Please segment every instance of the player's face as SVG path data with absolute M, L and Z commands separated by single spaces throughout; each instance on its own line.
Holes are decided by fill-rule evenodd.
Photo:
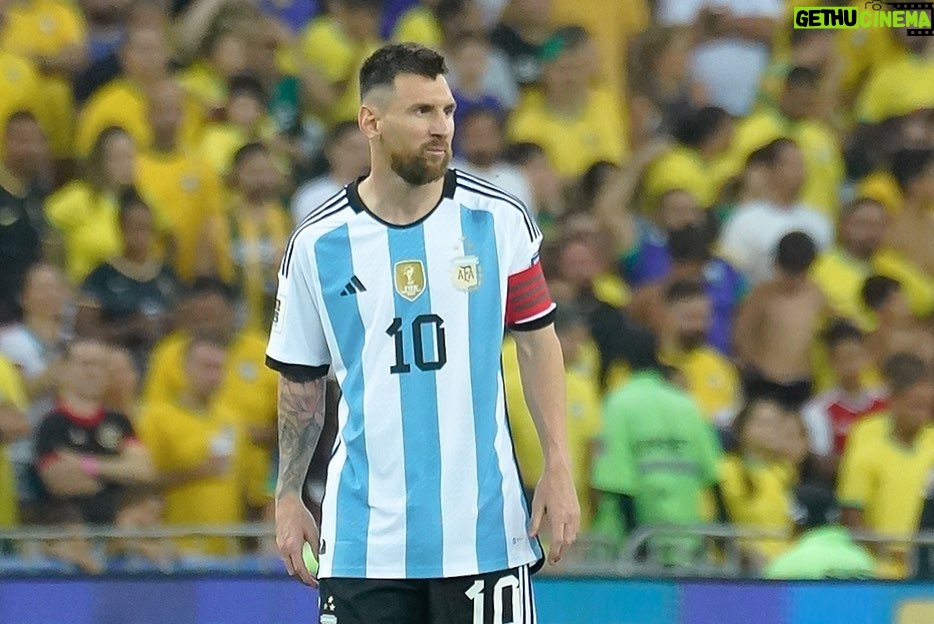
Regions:
M 453 115 L 455 104 L 453 96 L 444 77 L 440 75 L 433 79 L 411 74 L 402 74 L 395 78 L 393 91 L 387 102 L 380 120 L 380 133 L 377 141 L 388 158 L 393 171 L 409 185 L 419 186 L 438 180 L 444 175 L 451 158 L 454 128 Z

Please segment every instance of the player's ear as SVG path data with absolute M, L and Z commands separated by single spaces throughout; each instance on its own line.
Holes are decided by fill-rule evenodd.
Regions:
M 364 103 L 359 110 L 358 119 L 358 125 L 361 131 L 367 139 L 373 139 L 379 136 L 381 129 L 381 122 L 378 109 Z

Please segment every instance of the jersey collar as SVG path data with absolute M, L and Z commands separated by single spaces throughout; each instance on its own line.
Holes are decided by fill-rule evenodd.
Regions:
M 349 205 L 355 213 L 366 213 L 378 222 L 390 228 L 402 229 L 414 226 L 419 224 L 426 220 L 438 207 L 444 199 L 453 199 L 456 186 L 456 174 L 454 170 L 448 169 L 445 173 L 442 194 L 435 206 L 423 216 L 414 222 L 406 224 L 395 224 L 387 222 L 376 215 L 368 208 L 359 196 L 358 186 L 367 176 L 362 176 L 347 186 L 346 192 Z

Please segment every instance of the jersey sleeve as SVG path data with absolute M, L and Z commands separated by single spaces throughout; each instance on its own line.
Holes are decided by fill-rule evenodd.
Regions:
M 304 238 L 291 241 L 286 251 L 279 274 L 279 284 L 266 356 L 267 365 L 278 372 L 309 380 L 324 376 L 331 361 L 321 317 L 314 294 L 313 274 L 309 249 L 303 244 Z
M 551 298 L 540 262 L 539 255 L 542 235 L 528 208 L 521 204 L 521 210 L 515 212 L 509 235 L 510 246 L 509 255 L 511 259 L 508 270 L 506 310 L 506 324 L 513 330 L 533 330 L 549 325 L 553 320 L 555 305 Z

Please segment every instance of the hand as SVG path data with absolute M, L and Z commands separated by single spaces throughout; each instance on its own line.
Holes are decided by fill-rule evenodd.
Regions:
M 303 556 L 303 547 L 306 542 L 310 545 L 316 558 L 318 557 L 319 541 L 319 530 L 311 514 L 305 506 L 298 494 L 285 494 L 276 501 L 275 515 L 276 531 L 276 544 L 290 576 L 298 576 L 301 581 L 307 585 L 317 587 L 317 578 L 309 570 L 305 564 Z
M 548 561 L 552 564 L 558 563 L 567 548 L 575 541 L 580 524 L 580 509 L 569 468 L 564 463 L 551 466 L 546 464 L 546 468 L 535 489 L 532 504 L 532 514 L 529 535 L 533 537 L 538 536 L 543 518 L 547 512 L 550 523 L 552 539 L 548 554 Z
M 58 450 L 56 470 L 60 487 L 68 492 L 68 496 L 92 496 L 102 490 L 104 486 L 100 479 L 89 475 L 82 464 L 82 455 L 68 450 Z

